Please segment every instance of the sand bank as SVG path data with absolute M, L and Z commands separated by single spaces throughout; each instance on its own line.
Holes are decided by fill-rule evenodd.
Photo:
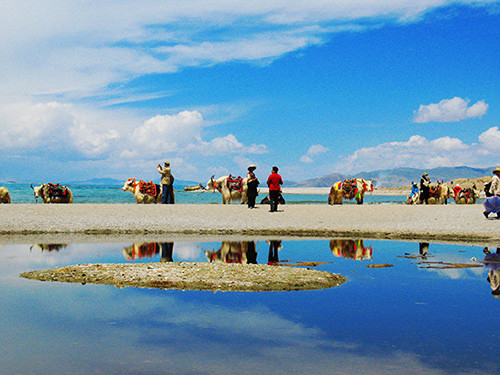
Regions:
M 500 220 L 484 218 L 482 205 L 419 205 L 415 206 L 386 204 L 328 206 L 324 205 L 280 205 L 281 212 L 270 213 L 267 205 L 259 205 L 252 210 L 241 204 L 224 205 L 220 204 L 201 205 L 197 204 L 158 205 L 108 204 L 73 204 L 69 205 L 14 204 L 0 206 L 0 242 L 20 242 L 56 238 L 60 241 L 70 242 L 97 238 L 102 241 L 124 238 L 160 239 L 166 236 L 172 239 L 191 237 L 195 235 L 213 236 L 260 237 L 284 236 L 336 238 L 373 238 L 430 241 L 473 242 L 500 247 Z
M 198 263 L 192 262 L 188 263 L 176 262 L 174 263 L 120 264 L 93 264 L 66 266 L 42 271 L 32 271 L 21 274 L 22 277 L 44 281 L 53 281 L 85 284 L 89 283 L 111 285 L 121 288 L 129 287 L 164 289 L 227 291 L 280 291 L 307 290 L 331 288 L 340 285 L 346 281 L 345 277 L 327 272 L 303 268 L 287 267 L 280 267 L 252 264 Z

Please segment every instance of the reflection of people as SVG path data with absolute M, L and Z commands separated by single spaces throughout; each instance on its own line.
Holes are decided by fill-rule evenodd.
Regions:
M 161 244 L 160 242 L 161 252 L 161 257 L 160 261 L 163 262 L 173 262 L 173 247 L 174 243 L 172 242 L 162 242 Z
M 496 167 L 493 171 L 494 175 L 490 186 L 489 193 L 491 196 L 486 199 L 483 204 L 485 210 L 483 213 L 487 219 L 490 213 L 496 213 L 498 218 L 500 218 L 500 167 Z
M 268 265 L 275 265 L 279 264 L 279 257 L 278 252 L 282 247 L 281 243 L 283 242 L 280 240 L 270 240 L 269 243 Z
M 428 204 L 428 200 L 430 196 L 430 179 L 427 174 L 428 173 L 424 172 L 421 178 L 420 183 L 420 198 L 419 202 L 422 204 L 423 203 Z
M 268 177 L 267 184 L 269 188 L 270 210 L 270 212 L 276 212 L 278 207 L 279 202 L 279 198 L 281 190 L 281 186 L 283 183 L 282 177 L 278 173 L 278 167 L 273 165 L 271 175 Z
M 244 253 L 246 253 L 246 263 L 251 264 L 257 264 L 257 257 L 256 246 L 255 241 L 248 241 L 244 243 L 243 244 Z
M 164 163 L 164 167 L 163 169 L 159 163 L 156 170 L 161 174 L 162 194 L 162 204 L 175 204 L 174 200 L 173 187 L 174 178 L 171 172 L 170 164 L 167 160 Z
M 259 182 L 254 173 L 256 166 L 251 164 L 248 168 L 247 179 L 248 190 L 247 191 L 248 204 L 248 208 L 255 208 L 255 204 L 256 198 L 258 194 L 257 188 L 259 184 Z
M 428 253 L 429 243 L 424 242 L 420 242 L 422 243 L 419 243 L 419 254 L 421 255 L 422 259 L 426 259 L 427 253 Z
M 488 270 L 488 275 L 487 280 L 489 283 L 492 290 L 491 294 L 496 298 L 499 298 L 500 294 L 500 248 L 497 248 L 496 253 L 491 253 L 488 248 L 484 249 L 485 256 L 484 260 L 486 269 Z

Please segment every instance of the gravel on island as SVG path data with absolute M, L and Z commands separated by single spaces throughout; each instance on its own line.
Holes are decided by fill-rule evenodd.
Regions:
M 121 288 L 126 287 L 190 290 L 227 291 L 284 291 L 307 290 L 331 288 L 340 285 L 346 281 L 346 277 L 328 272 L 304 268 L 273 266 L 269 265 L 224 263 L 175 262 L 171 263 L 110 264 L 92 264 L 74 265 L 39 271 L 22 272 L 21 277 L 43 281 L 53 281 L 85 284 L 89 283 L 111 285 Z

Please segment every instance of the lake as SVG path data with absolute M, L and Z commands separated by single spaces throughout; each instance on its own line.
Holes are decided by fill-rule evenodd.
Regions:
M 493 295 L 487 276 L 498 277 L 497 264 L 483 265 L 483 247 L 463 245 L 372 240 L 311 239 L 303 240 L 275 239 L 271 241 L 208 241 L 197 235 L 192 241 L 136 242 L 48 244 L 8 244 L 0 247 L 0 298 L 5 302 L 0 305 L 0 338 L 0 374 L 264 374 L 342 374 L 351 373 L 374 374 L 491 374 L 500 372 L 497 357 L 499 299 Z M 272 264 L 283 267 L 296 262 L 327 262 L 314 268 L 347 276 L 347 282 L 336 288 L 312 291 L 278 292 L 211 292 L 123 288 L 89 284 L 85 285 L 29 280 L 18 277 L 24 271 L 81 263 L 115 263 L 177 261 L 194 261 L 209 262 L 251 262 Z M 481 266 L 472 268 L 444 268 L 449 264 L 472 264 Z M 392 267 L 368 268 L 368 266 L 388 263 Z
M 120 186 L 78 185 L 68 185 L 74 196 L 74 203 L 127 203 L 136 204 L 134 197 L 131 193 L 122 191 Z M 186 192 L 180 186 L 176 188 L 176 203 L 182 204 L 186 203 L 193 204 L 222 204 L 221 193 L 203 192 Z M 43 203 L 40 198 L 36 201 L 33 194 L 33 190 L 29 184 L 17 183 L 5 183 L 0 186 L 5 186 L 10 192 L 12 203 Z M 287 204 L 327 204 L 327 194 L 323 195 L 313 194 L 283 194 Z M 406 196 L 379 196 L 368 194 L 365 197 L 365 204 L 376 203 L 396 203 L 401 204 L 405 203 Z M 267 194 L 261 194 L 256 198 L 259 203 Z M 357 202 L 345 200 L 345 204 L 354 204 Z

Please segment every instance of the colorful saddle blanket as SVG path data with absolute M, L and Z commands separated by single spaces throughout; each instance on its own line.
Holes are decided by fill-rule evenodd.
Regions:
M 441 186 L 439 185 L 431 185 L 429 188 L 429 195 L 432 197 L 440 197 L 441 195 Z
M 356 179 L 347 179 L 343 181 L 341 186 L 342 190 L 342 194 L 344 197 L 348 197 L 352 198 L 356 195 L 358 191 Z
M 139 183 L 139 189 L 140 193 L 149 195 L 155 197 L 158 195 L 159 190 L 159 186 L 152 182 L 153 181 L 147 182 L 141 180 Z
M 48 196 L 52 198 L 59 197 L 66 197 L 68 193 L 68 188 L 58 183 L 56 184 L 48 183 L 47 186 L 47 190 Z
M 242 192 L 243 184 L 243 179 L 241 176 L 235 177 L 231 175 L 229 175 L 226 185 L 230 190 L 237 190 L 241 192 Z

